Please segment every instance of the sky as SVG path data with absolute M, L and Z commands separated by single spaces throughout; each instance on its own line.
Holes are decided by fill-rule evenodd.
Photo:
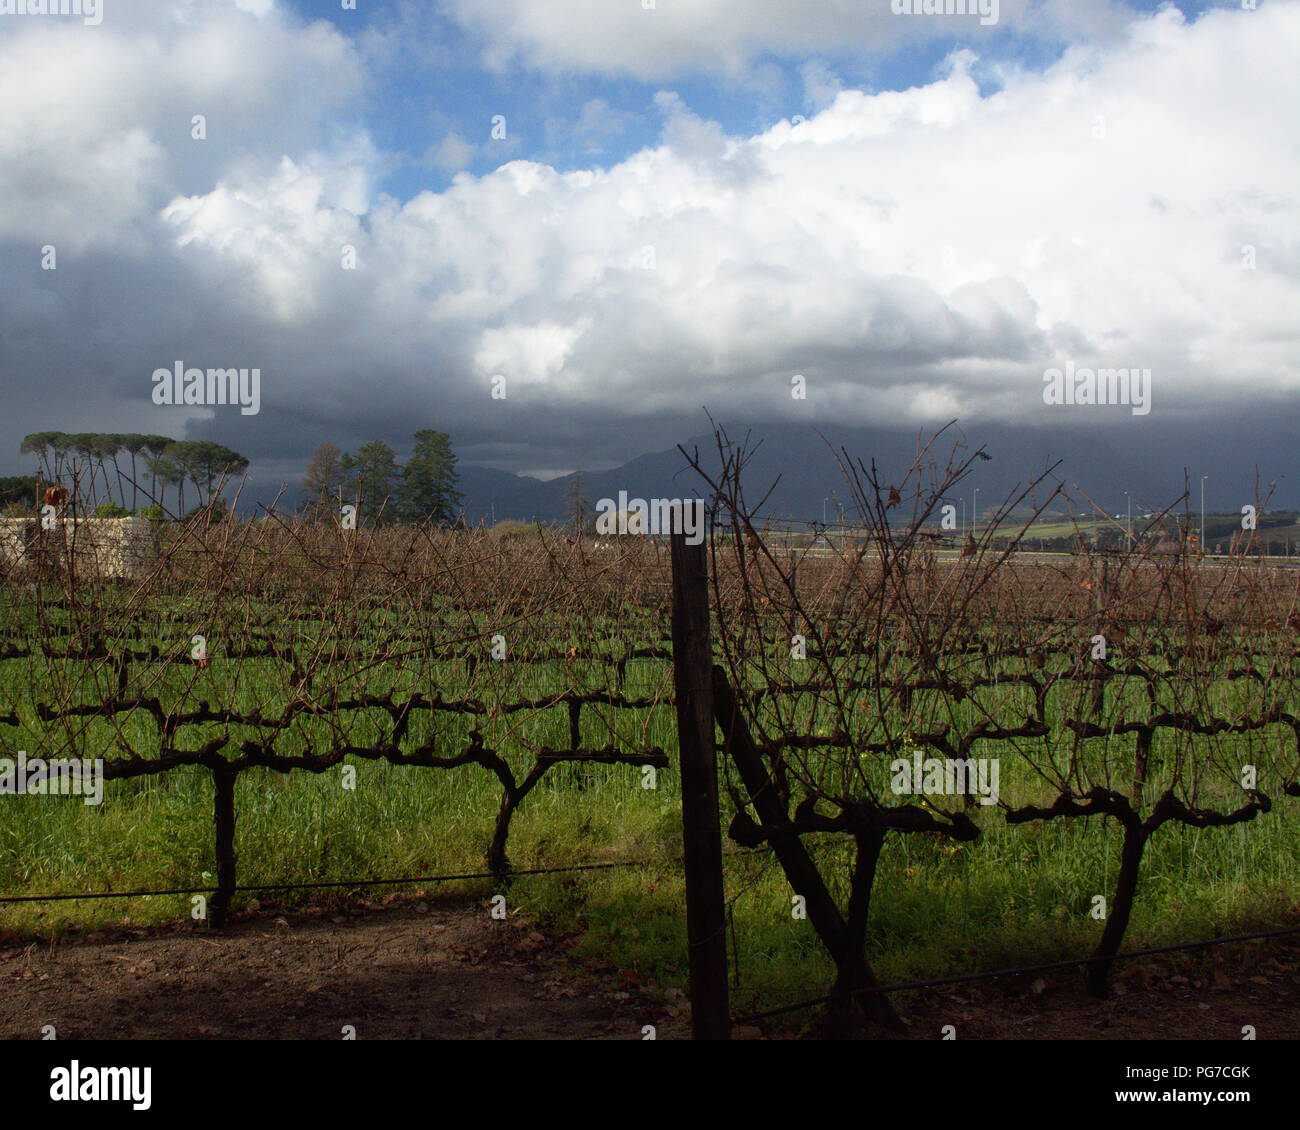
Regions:
M 949 17 L 894 0 L 426 0 L 103 0 L 96 16 L 20 14 L 18 0 L 0 2 L 0 476 L 35 470 L 18 446 L 29 431 L 137 431 L 220 441 L 248 456 L 259 495 L 300 479 L 315 445 L 384 439 L 404 454 L 417 428 L 449 431 L 461 462 L 540 476 L 610 468 L 708 429 L 705 414 L 773 429 L 827 425 L 931 430 L 948 422 L 1100 436 L 1174 465 L 1212 464 L 1216 445 L 1248 449 L 1261 422 L 1300 421 L 1300 143 L 1300 1 L 1162 4 L 1116 0 L 1004 0 Z M 258 369 L 259 407 L 155 404 L 155 371 L 176 366 Z M 1051 377 L 1105 368 L 1147 374 L 1119 404 L 1047 403 Z M 1263 450 L 1264 473 L 1300 487 L 1295 447 Z

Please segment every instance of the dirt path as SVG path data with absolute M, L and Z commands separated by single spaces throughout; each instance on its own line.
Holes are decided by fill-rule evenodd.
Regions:
M 902 1001 L 911 1035 L 934 1039 L 943 1024 L 953 1024 L 958 1039 L 1243 1040 L 1243 1027 L 1253 1026 L 1257 1040 L 1300 1039 L 1300 936 L 1125 961 L 1117 964 L 1113 995 L 1103 1001 L 1079 989 L 1080 975 L 1010 979 Z
M 342 1039 L 344 1025 L 355 1025 L 357 1039 L 642 1039 L 642 1026 L 652 1023 L 660 1040 L 688 1036 L 687 1012 L 678 990 L 663 992 L 596 961 L 582 967 L 568 958 L 567 943 L 520 919 L 493 922 L 485 903 L 410 904 L 394 898 L 386 904 L 357 902 L 346 910 L 310 908 L 286 913 L 267 903 L 215 935 L 203 928 L 123 929 L 56 944 L 0 941 L 0 1039 L 40 1039 L 42 1025 L 54 1024 L 59 1039 Z M 959 1039 L 1241 1039 L 1243 1025 L 1254 1025 L 1259 1039 L 1300 1039 L 1300 940 L 1286 939 L 1122 964 L 1116 995 L 1103 1002 L 1078 991 L 1076 977 L 1023 979 L 895 998 L 913 1039 L 938 1039 L 943 1025 L 952 1024 Z M 797 1015 L 765 1029 L 768 1035 L 791 1037 L 807 1017 Z M 751 1024 L 735 1035 L 755 1039 L 766 1033 Z
M 644 1023 L 656 1023 L 665 1039 L 676 1022 L 637 987 L 626 985 L 612 972 L 601 977 L 575 969 L 557 946 L 524 920 L 493 921 L 485 905 L 410 906 L 363 904 L 346 912 L 311 910 L 279 914 L 273 905 L 215 935 L 201 929 L 122 930 L 57 944 L 0 945 L 0 1038 L 39 1038 L 42 1025 L 54 1024 L 59 1039 L 342 1039 L 343 1025 L 354 1025 L 357 1039 L 511 1039 L 516 1038 L 641 1039 Z

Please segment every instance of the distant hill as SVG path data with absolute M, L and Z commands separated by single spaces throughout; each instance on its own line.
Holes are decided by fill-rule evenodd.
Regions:
M 1152 419 L 1134 420 L 1131 434 L 1123 429 L 1061 429 L 969 424 L 951 429 L 933 450 L 938 463 L 945 464 L 955 442 L 965 442 L 959 461 L 983 444 L 991 460 L 975 462 L 951 501 L 978 510 L 981 522 L 1012 492 L 1057 459 L 1063 461 L 1056 474 L 1074 494 L 1076 514 L 1085 512 L 1089 505 L 1075 485 L 1112 514 L 1128 511 L 1124 491 L 1131 491 L 1133 513 L 1161 510 L 1188 489 L 1187 513 L 1200 516 L 1199 474 L 1211 474 L 1206 499 L 1210 510 L 1230 514 L 1254 500 L 1256 464 L 1264 481 L 1278 481 L 1267 510 L 1300 507 L 1300 484 L 1290 420 L 1282 417 L 1260 421 L 1258 443 L 1248 449 L 1209 449 L 1188 442 L 1175 422 Z M 750 438 L 757 447 L 744 476 L 746 497 L 755 503 L 776 483 L 763 512 L 794 521 L 835 520 L 838 503 L 847 506 L 850 493 L 828 443 L 870 464 L 873 458 L 886 484 L 899 480 L 916 453 L 916 433 L 890 428 L 813 427 L 786 425 L 754 426 Z M 458 467 L 467 516 L 472 525 L 484 520 L 559 521 L 566 516 L 565 497 L 571 475 L 546 481 L 501 470 L 463 464 Z M 630 497 L 678 498 L 705 492 L 703 483 L 676 449 L 641 454 L 616 469 L 582 473 L 585 493 L 592 504 L 626 489 Z M 718 460 L 712 435 L 698 434 L 682 443 L 689 451 L 697 447 L 707 468 L 716 471 Z M 745 424 L 726 425 L 734 443 L 746 439 Z M 1064 517 L 1065 507 L 1057 500 L 1049 516 Z M 291 487 L 282 503 L 290 508 L 297 498 Z M 573 458 L 580 466 L 584 455 L 578 450 Z
M 851 491 L 835 458 L 840 447 L 869 466 L 873 458 L 886 484 L 900 481 L 916 454 L 916 436 L 885 429 L 754 429 L 749 440 L 755 450 L 743 476 L 746 496 L 755 505 L 772 488 L 763 513 L 793 522 L 836 521 L 837 507 L 851 508 Z M 559 520 L 565 517 L 565 495 L 571 475 L 546 482 L 477 467 L 461 469 L 461 486 L 471 522 L 491 516 L 494 501 L 496 518 Z M 642 455 L 613 470 L 582 473 L 584 490 L 592 505 L 601 497 L 616 498 L 621 489 L 631 497 L 686 497 L 707 492 L 702 478 L 689 468 L 682 453 L 674 449 Z M 974 488 L 981 490 L 975 504 L 982 516 L 1046 465 L 1047 451 L 1037 457 L 1012 459 L 1010 445 L 992 436 L 984 440 L 992 459 L 976 461 L 951 500 L 959 506 L 963 495 L 970 510 Z M 956 442 L 965 442 L 957 461 L 968 459 L 980 442 L 974 433 L 951 431 L 932 452 L 941 465 L 946 464 Z M 682 443 L 689 452 L 698 449 L 703 464 L 712 476 L 720 464 L 712 435 L 699 435 Z M 1069 452 L 1075 465 L 1096 463 L 1095 444 L 1087 442 Z M 733 443 L 745 440 L 746 430 L 727 428 Z M 1057 440 L 1055 445 L 1065 455 L 1069 446 Z M 1113 463 L 1119 452 L 1103 461 Z

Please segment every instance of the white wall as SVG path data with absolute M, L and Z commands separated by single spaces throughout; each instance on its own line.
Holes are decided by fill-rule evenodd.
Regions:
M 38 519 L 0 519 L 0 563 L 6 572 L 25 571 L 39 541 L 47 547 L 46 551 L 56 560 L 66 561 L 69 546 L 73 546 L 75 571 L 82 576 L 135 577 L 152 559 L 154 543 L 152 525 L 146 518 L 112 518 L 57 519 L 54 529 L 42 530 Z

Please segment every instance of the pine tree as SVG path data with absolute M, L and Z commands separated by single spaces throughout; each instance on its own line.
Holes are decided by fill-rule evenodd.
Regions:
M 415 433 L 415 447 L 402 472 L 401 513 L 405 520 L 415 522 L 430 520 L 443 527 L 451 524 L 458 518 L 462 495 L 456 489 L 458 474 L 455 469 L 456 458 L 448 434 L 425 428 Z
M 340 462 L 346 501 L 360 498 L 363 513 L 372 516 L 376 524 L 387 525 L 397 520 L 396 503 L 398 499 L 400 466 L 397 461 L 395 451 L 383 441 L 372 441 L 359 448 L 355 456 L 345 455 Z

